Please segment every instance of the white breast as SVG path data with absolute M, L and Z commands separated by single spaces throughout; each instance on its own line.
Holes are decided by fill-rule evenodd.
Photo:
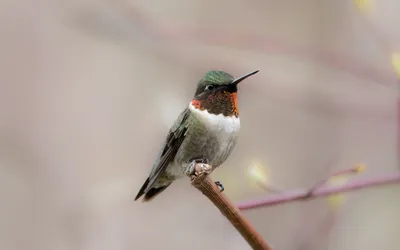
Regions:
M 229 134 L 238 132 L 240 129 L 240 120 L 237 116 L 227 117 L 222 114 L 217 115 L 213 114 L 211 114 L 206 110 L 204 110 L 196 109 L 190 102 L 189 107 L 190 111 L 192 111 L 198 118 L 203 119 L 204 123 L 208 125 L 208 129 L 213 130 L 216 132 L 220 132 Z

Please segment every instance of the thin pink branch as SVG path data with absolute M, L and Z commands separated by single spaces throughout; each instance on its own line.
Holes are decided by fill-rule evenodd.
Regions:
M 355 166 L 349 169 L 346 169 L 338 171 L 319 181 L 310 189 L 308 191 L 308 196 L 312 195 L 313 192 L 320 187 L 326 184 L 332 177 L 345 175 L 358 173 L 361 171 L 362 171 L 359 165 L 357 166 Z
M 375 177 L 367 178 L 362 179 L 353 181 L 341 186 L 325 186 L 319 187 L 315 189 L 310 193 L 308 189 L 303 189 L 287 191 L 276 195 L 271 195 L 264 198 L 242 202 L 237 204 L 238 208 L 242 210 L 247 210 L 260 207 L 270 206 L 282 204 L 295 201 L 306 200 L 315 198 L 328 196 L 334 194 L 347 192 L 370 187 L 400 183 L 400 173 L 394 173 Z

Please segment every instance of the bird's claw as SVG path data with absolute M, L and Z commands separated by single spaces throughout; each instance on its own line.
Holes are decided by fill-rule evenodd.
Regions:
M 195 165 L 198 164 L 194 161 L 191 161 L 187 167 L 186 168 L 185 174 L 190 177 L 191 176 L 194 174 L 195 170 Z
M 191 178 L 192 181 L 195 177 L 205 174 L 210 174 L 212 171 L 212 167 L 208 164 L 208 160 L 204 158 L 200 159 L 198 159 L 192 160 L 189 164 L 186 169 L 185 174 Z
M 222 183 L 219 181 L 215 181 L 215 184 L 220 188 L 220 192 L 223 192 L 224 191 L 224 187 Z

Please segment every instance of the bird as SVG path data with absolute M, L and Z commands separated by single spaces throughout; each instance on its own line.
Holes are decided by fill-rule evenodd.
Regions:
M 193 174 L 195 164 L 200 163 L 208 164 L 212 168 L 211 171 L 223 164 L 231 154 L 238 140 L 238 136 L 240 129 L 240 123 L 238 103 L 238 84 L 247 78 L 259 72 L 258 70 L 252 72 L 236 78 L 224 71 L 218 70 L 210 70 L 205 73 L 198 82 L 194 96 L 187 106 L 180 114 L 168 132 L 156 159 L 147 178 L 134 199 L 135 201 L 143 196 L 142 202 L 147 202 L 152 200 L 179 178 Z M 223 192 L 224 187 L 220 182 L 216 182 Z

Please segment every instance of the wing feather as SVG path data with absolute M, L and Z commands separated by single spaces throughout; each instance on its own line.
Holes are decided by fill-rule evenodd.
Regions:
M 154 183 L 165 170 L 169 164 L 173 161 L 183 141 L 184 141 L 186 132 L 188 128 L 188 120 L 190 113 L 190 109 L 185 109 L 179 116 L 175 122 L 173 126 L 168 133 L 164 144 L 160 152 L 158 159 L 153 166 L 152 170 L 149 177 L 149 181 L 144 191 L 145 193 L 149 191 Z

